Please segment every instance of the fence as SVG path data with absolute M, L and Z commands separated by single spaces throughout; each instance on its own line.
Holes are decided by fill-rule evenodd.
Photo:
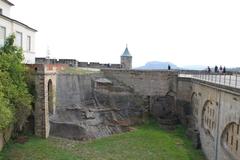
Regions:
M 235 73 L 233 74 L 218 74 L 206 73 L 200 72 L 198 73 L 179 73 L 178 76 L 181 77 L 185 77 L 190 78 L 197 79 L 213 83 L 223 85 L 232 87 L 236 88 L 240 88 L 240 74 Z

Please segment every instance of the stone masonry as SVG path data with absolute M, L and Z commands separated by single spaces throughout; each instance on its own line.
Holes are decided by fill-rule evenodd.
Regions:
M 86 122 L 95 123 L 94 118 L 99 117 L 104 124 L 109 124 L 104 135 L 108 135 L 122 130 L 118 122 L 118 128 L 114 128 L 113 120 L 118 120 L 124 117 L 127 118 L 138 115 L 142 116 L 142 112 L 146 109 L 156 117 L 163 117 L 170 114 L 178 117 L 181 123 L 189 128 L 188 136 L 193 138 L 195 148 L 201 147 L 208 160 L 239 160 L 240 154 L 240 90 L 220 85 L 189 78 L 182 78 L 178 77 L 176 72 L 170 71 L 143 71 L 139 70 L 109 69 L 103 69 L 101 72 L 101 79 L 94 82 L 93 78 L 86 76 L 87 78 L 71 75 L 72 79 L 77 81 L 82 86 L 74 93 L 70 88 L 67 102 L 70 106 L 68 114 L 66 118 L 71 118 L 72 112 L 77 109 L 81 112 L 81 116 L 87 117 Z M 35 134 L 40 137 L 47 138 L 50 130 L 49 121 L 49 114 L 55 114 L 56 94 L 56 84 L 57 71 L 66 66 L 56 65 L 35 65 L 36 77 L 36 90 L 35 121 Z M 80 111 L 82 106 L 71 105 L 71 98 L 78 95 L 85 100 L 88 97 L 92 98 L 94 107 Z M 62 92 L 59 100 L 61 104 L 66 101 L 61 98 L 66 98 Z M 97 133 L 101 128 L 91 130 L 93 138 L 96 130 Z M 66 83 L 68 88 L 74 87 L 76 84 Z M 89 85 L 87 95 L 85 93 L 86 88 L 85 83 Z M 61 121 L 65 128 L 69 127 L 67 123 Z M 72 128 L 76 136 L 78 129 Z M 52 99 L 49 95 L 50 87 L 52 92 Z M 125 116 L 117 116 L 118 112 Z M 121 109 L 127 109 L 124 113 Z M 105 119 L 110 115 L 111 119 Z M 80 128 L 79 132 L 85 131 Z M 66 79 L 71 78 L 66 75 Z M 92 87 L 97 84 L 97 88 Z M 52 103 L 48 103 L 50 99 Z M 49 109 L 53 112 L 49 113 Z M 80 99 L 79 103 L 83 102 Z M 81 125 L 84 122 L 80 121 Z M 61 116 L 57 118 L 61 119 Z

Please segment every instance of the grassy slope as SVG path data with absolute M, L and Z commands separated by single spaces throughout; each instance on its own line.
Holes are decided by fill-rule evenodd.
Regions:
M 0 155 L 0 160 L 79 160 L 83 159 L 84 160 L 88 159 L 93 160 L 204 160 L 204 157 L 201 151 L 192 149 L 191 143 L 184 135 L 184 129 L 179 126 L 176 131 L 168 132 L 158 128 L 157 124 L 152 123 L 150 124 L 141 126 L 134 131 L 96 140 L 85 142 L 80 142 L 60 139 L 54 138 L 50 138 L 47 140 L 43 140 L 35 137 L 31 137 L 30 141 L 23 145 L 19 144 L 9 144 L 3 151 Z
M 78 68 L 72 67 L 68 67 L 63 70 L 59 72 L 61 73 L 70 74 L 78 74 L 82 75 L 87 74 L 99 73 L 100 71 L 99 69 L 87 68 L 82 68 L 76 67 Z

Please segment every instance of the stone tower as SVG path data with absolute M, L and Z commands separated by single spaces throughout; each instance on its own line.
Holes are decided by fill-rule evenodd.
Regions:
M 121 64 L 123 69 L 132 69 L 132 58 L 131 53 L 130 55 L 127 45 L 126 48 L 124 52 L 121 56 Z

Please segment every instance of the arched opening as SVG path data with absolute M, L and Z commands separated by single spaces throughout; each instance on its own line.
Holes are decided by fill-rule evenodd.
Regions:
M 240 155 L 240 124 L 238 124 L 234 122 L 230 123 L 225 127 L 225 128 L 221 137 L 221 144 L 227 153 L 229 153 L 230 158 L 234 160 L 235 160 L 239 159 Z
M 49 114 L 53 114 L 54 113 L 53 109 L 54 111 L 53 106 L 53 90 L 52 81 L 51 78 L 48 82 L 48 104 Z
M 203 107 L 202 114 L 202 126 L 208 135 L 209 134 L 212 138 L 213 136 L 214 131 L 216 128 L 216 108 L 217 108 L 215 104 L 215 103 L 211 102 L 213 101 L 207 100 L 204 105 Z

